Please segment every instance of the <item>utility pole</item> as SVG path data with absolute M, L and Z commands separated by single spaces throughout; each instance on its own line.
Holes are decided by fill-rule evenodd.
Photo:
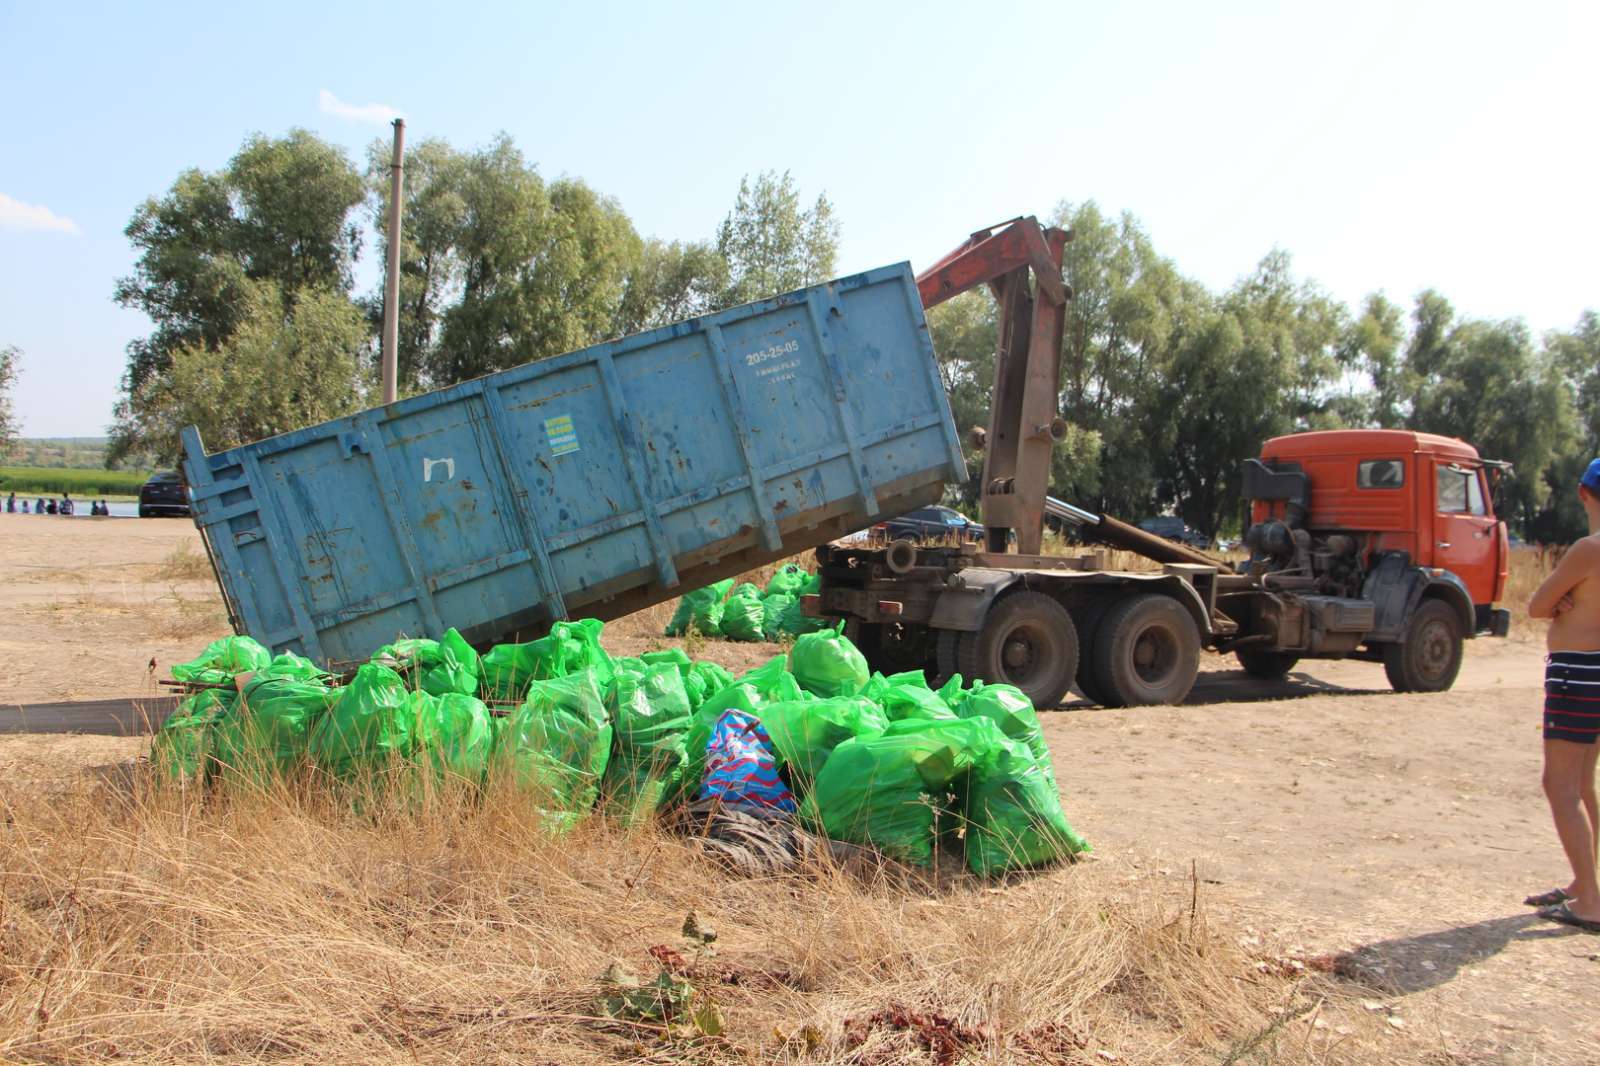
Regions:
M 382 393 L 385 406 L 397 400 L 397 368 L 399 289 L 403 176 L 404 120 L 397 117 L 393 122 L 393 153 L 391 169 L 391 193 L 387 242 L 387 263 L 382 340 Z

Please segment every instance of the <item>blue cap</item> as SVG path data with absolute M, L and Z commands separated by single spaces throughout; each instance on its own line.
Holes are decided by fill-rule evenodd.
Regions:
M 1595 493 L 1600 494 L 1600 458 L 1595 458 L 1588 466 L 1580 480 L 1580 484 Z

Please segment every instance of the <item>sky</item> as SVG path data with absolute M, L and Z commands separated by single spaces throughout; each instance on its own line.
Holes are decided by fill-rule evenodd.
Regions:
M 1134 214 L 1183 273 L 1225 289 L 1275 247 L 1292 253 L 1295 269 L 1350 304 L 1379 289 L 1400 302 L 1436 287 L 1466 316 L 1524 319 L 1535 331 L 1570 327 L 1585 308 L 1600 308 L 1597 104 L 1600 3 L 1364 3 L 828 2 L 787 5 L 694 2 L 478 3 L 79 4 L 0 0 L 0 343 L 24 350 L 15 400 L 25 436 L 101 436 L 110 420 L 129 341 L 148 332 L 149 320 L 112 302 L 113 286 L 135 263 L 122 229 L 143 199 L 164 193 L 184 168 L 221 169 L 249 135 L 304 127 L 347 149 L 358 163 L 399 112 L 411 141 L 436 136 L 468 149 L 505 130 L 546 177 L 576 176 L 619 201 L 643 236 L 710 239 L 747 173 L 788 169 L 807 198 L 825 191 L 841 223 L 840 274 L 903 260 L 925 266 L 980 226 L 1082 200 Z M 375 288 L 381 267 L 369 238 L 358 276 Z

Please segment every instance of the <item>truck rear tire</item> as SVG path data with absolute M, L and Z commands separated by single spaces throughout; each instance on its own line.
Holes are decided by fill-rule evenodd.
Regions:
M 1438 692 L 1450 689 L 1458 675 L 1463 655 L 1463 637 L 1461 624 L 1454 609 L 1442 600 L 1426 599 L 1421 602 L 1406 624 L 1404 643 L 1385 645 L 1383 651 L 1384 671 L 1396 692 Z
M 862 653 L 871 669 L 888 675 L 913 670 L 928 670 L 931 657 L 931 634 L 926 626 L 901 623 L 868 623 L 853 619 L 846 623 L 845 634 Z
M 1079 659 L 1079 644 L 1076 629 L 1067 610 L 1056 599 L 1039 592 L 1023 590 L 1004 595 L 991 608 L 979 632 L 963 635 L 956 645 L 957 665 L 964 679 L 981 678 L 987 682 L 1011 684 L 1023 692 L 1039 710 L 1057 707 L 1074 681 Z
M 1291 652 L 1280 652 L 1243 648 L 1236 649 L 1234 653 L 1244 671 L 1252 677 L 1264 680 L 1281 680 L 1298 662 L 1301 657 Z
M 1198 628 L 1186 609 L 1170 596 L 1153 593 L 1136 596 L 1114 605 L 1101 620 L 1094 644 L 1093 667 L 1102 705 L 1110 707 L 1180 703 L 1189 693 L 1198 673 L 1200 643 Z
M 1104 695 L 1095 678 L 1093 650 L 1100 624 L 1110 604 L 1104 599 L 1096 598 L 1069 609 L 1079 636 L 1080 654 L 1075 680 L 1075 688 L 1091 703 L 1101 705 L 1105 704 Z

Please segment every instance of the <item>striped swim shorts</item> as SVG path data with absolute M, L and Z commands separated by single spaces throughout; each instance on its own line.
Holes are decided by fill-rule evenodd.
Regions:
M 1545 676 L 1544 738 L 1594 744 L 1600 736 L 1600 651 L 1586 652 L 1560 651 L 1547 654 Z

